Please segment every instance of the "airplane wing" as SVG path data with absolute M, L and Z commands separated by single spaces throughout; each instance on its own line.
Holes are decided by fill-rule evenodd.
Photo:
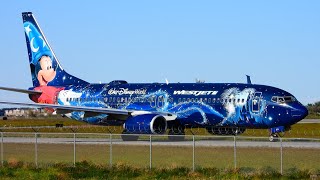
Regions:
M 0 90 L 4 90 L 16 92 L 30 94 L 40 94 L 43 92 L 39 91 L 30 90 L 22 89 L 14 88 L 4 87 L 0 87 Z
M 116 109 L 110 108 L 93 107 L 77 106 L 59 105 L 55 104 L 46 104 L 30 103 L 12 102 L 4 101 L 0 101 L 0 104 L 18 105 L 23 106 L 30 106 L 42 108 L 51 108 L 56 109 L 57 113 L 62 114 L 71 113 L 69 112 L 76 111 L 84 111 L 85 113 L 85 117 L 94 116 L 100 114 L 106 114 L 111 115 L 120 119 L 121 120 L 126 120 L 128 116 L 133 116 L 143 114 L 148 114 L 152 113 L 159 114 L 164 116 L 168 116 L 173 117 L 168 120 L 175 120 L 174 115 L 170 113 L 160 112 L 143 111 L 135 110 Z

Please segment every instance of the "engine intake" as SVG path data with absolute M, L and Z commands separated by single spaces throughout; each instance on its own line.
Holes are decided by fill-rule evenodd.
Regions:
M 144 115 L 140 115 L 129 117 L 124 124 L 124 129 L 125 129 L 127 133 L 148 134 L 162 134 L 166 132 L 167 127 L 167 123 L 166 119 L 162 116 L 157 114 L 142 114 Z

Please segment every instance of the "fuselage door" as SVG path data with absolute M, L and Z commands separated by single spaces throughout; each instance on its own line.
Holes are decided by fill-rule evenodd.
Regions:
M 150 97 L 150 104 L 151 108 L 156 108 L 156 101 L 157 103 L 156 99 L 156 95 L 155 97 L 154 95 Z
M 161 94 L 160 96 L 158 96 L 157 106 L 158 108 L 162 108 L 164 105 L 164 98 Z
M 262 96 L 262 92 L 255 92 L 252 99 L 252 112 L 256 113 L 260 111 L 261 100 Z

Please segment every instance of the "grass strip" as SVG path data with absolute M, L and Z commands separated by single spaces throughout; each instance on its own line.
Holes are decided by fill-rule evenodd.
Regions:
M 307 179 L 320 177 L 320 169 L 314 170 L 292 168 L 285 171 L 283 175 L 282 175 L 276 170 L 271 167 L 264 167 L 256 169 L 243 167 L 236 169 L 203 168 L 197 168 L 194 172 L 189 168 L 184 167 L 166 168 L 156 168 L 152 169 L 144 168 L 138 168 L 119 163 L 111 167 L 104 165 L 99 165 L 86 161 L 77 162 L 75 167 L 62 163 L 48 164 L 44 167 L 36 168 L 34 164 L 30 163 L 26 163 L 19 161 L 10 161 L 4 163 L 4 166 L 0 168 L 0 175 L 1 179 Z

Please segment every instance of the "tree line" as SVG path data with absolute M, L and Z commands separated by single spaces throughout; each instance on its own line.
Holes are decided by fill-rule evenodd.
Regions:
M 318 116 L 320 116 L 320 101 L 318 102 L 316 102 L 312 104 L 308 104 L 307 106 L 308 112 L 309 110 L 309 115 Z

